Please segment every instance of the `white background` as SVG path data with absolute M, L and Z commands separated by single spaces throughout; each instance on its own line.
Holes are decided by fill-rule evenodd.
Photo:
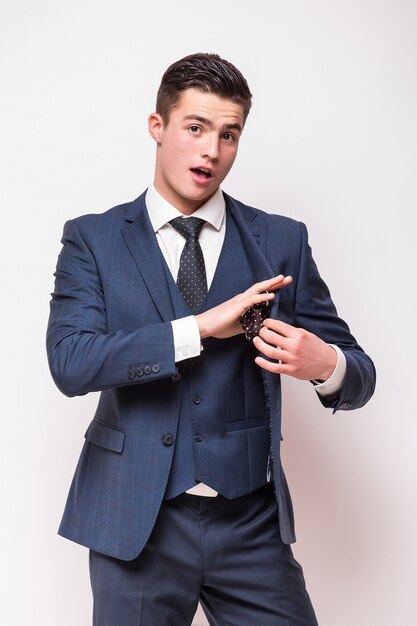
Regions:
M 152 111 L 160 77 L 168 64 L 193 51 L 214 51 L 235 63 L 247 78 L 254 95 L 254 104 L 241 142 L 240 155 L 223 188 L 233 196 L 268 211 L 290 215 L 307 223 L 316 259 L 340 312 L 376 363 L 379 376 L 376 395 L 364 410 L 332 414 L 321 407 L 309 383 L 285 380 L 284 419 L 285 463 L 295 503 L 298 537 L 294 552 L 302 564 L 321 626 L 409 626 L 417 623 L 416 575 L 417 543 L 417 428 L 414 395 L 416 384 L 416 288 L 417 114 L 417 1 L 408 0 L 279 0 L 142 3 L 138 0 L 2 0 L 0 9 L 1 291 L 1 543 L 2 574 L 0 620 L 4 626 L 82 626 L 90 624 L 91 603 L 86 550 L 55 535 L 87 424 L 91 419 L 97 396 L 67 399 L 55 389 L 47 369 L 44 341 L 52 279 L 64 220 L 88 212 L 100 212 L 115 204 L 133 199 L 148 185 L 153 173 L 154 145 L 147 133 L 147 115 Z M 199 612 L 194 624 L 207 624 Z

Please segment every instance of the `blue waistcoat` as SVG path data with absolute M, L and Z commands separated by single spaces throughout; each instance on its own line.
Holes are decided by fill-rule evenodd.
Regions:
M 253 344 L 241 334 L 226 340 L 210 338 L 203 341 L 201 356 L 179 363 L 182 390 L 178 427 L 175 437 L 175 449 L 165 497 L 172 498 L 202 481 L 228 498 L 235 498 L 255 490 L 267 482 L 267 466 L 270 443 L 261 370 L 254 362 L 256 354 Z M 201 310 L 207 310 L 231 298 L 244 290 L 255 281 L 236 226 L 232 216 L 228 212 L 225 239 L 211 287 Z M 166 269 L 174 310 L 177 318 L 186 316 L 190 313 L 167 267 Z

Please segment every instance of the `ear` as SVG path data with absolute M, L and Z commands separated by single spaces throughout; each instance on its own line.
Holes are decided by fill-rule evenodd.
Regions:
M 148 122 L 148 126 L 149 132 L 151 136 L 158 144 L 161 143 L 161 140 L 164 128 L 164 124 L 161 116 L 157 113 L 153 113 L 149 115 Z

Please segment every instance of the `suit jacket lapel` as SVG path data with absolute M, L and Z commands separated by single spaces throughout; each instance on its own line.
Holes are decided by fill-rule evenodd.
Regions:
M 122 235 L 154 302 L 160 314 L 163 321 L 171 321 L 175 317 L 164 265 L 164 260 L 151 225 L 146 208 L 145 199 L 145 192 L 133 202 L 126 217 L 126 224 L 122 231 Z
M 266 250 L 268 226 L 265 222 L 261 223 L 256 212 L 242 205 L 242 211 L 234 199 L 224 194 L 227 205 L 238 227 L 243 245 L 247 255 L 255 282 L 263 281 L 276 276 L 266 256 Z M 276 317 L 279 303 L 280 294 L 278 291 L 271 306 L 271 317 Z M 276 251 L 278 259 L 277 265 L 279 268 L 279 258 L 280 250 Z
M 275 276 L 265 256 L 267 236 L 267 224 L 260 223 L 255 212 L 249 211 L 244 215 L 233 198 L 224 194 L 227 205 L 238 227 L 242 242 L 251 266 L 255 281 L 258 282 Z
M 126 225 L 122 230 L 122 234 L 133 258 L 155 304 L 163 320 L 169 321 L 175 318 L 174 309 L 166 276 L 163 257 L 160 250 L 147 213 L 145 201 L 146 191 L 132 203 L 126 217 Z M 224 194 L 227 206 L 238 228 L 247 256 L 255 283 L 276 276 L 265 255 L 268 225 L 259 221 L 257 214 L 248 207 L 238 205 L 235 200 L 226 194 Z M 279 301 L 279 293 L 278 291 L 271 308 L 271 317 L 276 317 Z
M 224 194 L 229 209 L 238 227 L 243 245 L 245 249 L 253 274 L 255 282 L 259 282 L 275 276 L 276 274 L 271 267 L 266 255 L 267 231 L 268 227 L 266 223 L 260 223 L 257 214 L 247 207 L 242 207 L 243 211 L 231 197 Z M 280 428 L 276 429 L 276 422 L 271 417 L 276 414 L 276 409 L 279 405 L 280 399 L 278 386 L 276 384 L 276 375 L 262 369 L 262 376 L 266 395 L 267 409 L 271 420 L 273 447 L 274 451 L 279 445 L 279 438 L 277 434 Z M 277 292 L 271 307 L 270 317 L 276 319 L 278 315 L 280 292 Z M 278 249 L 276 252 L 277 256 L 281 253 Z M 278 258 L 277 267 L 279 267 L 279 256 Z

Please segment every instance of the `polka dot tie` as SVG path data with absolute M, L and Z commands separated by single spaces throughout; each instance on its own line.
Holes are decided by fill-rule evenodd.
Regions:
M 169 222 L 186 240 L 180 259 L 180 265 L 177 280 L 177 285 L 185 301 L 193 314 L 197 314 L 207 294 L 207 283 L 204 259 L 201 247 L 198 239 L 201 229 L 206 222 L 203 219 L 195 217 L 184 218 L 178 217 Z

